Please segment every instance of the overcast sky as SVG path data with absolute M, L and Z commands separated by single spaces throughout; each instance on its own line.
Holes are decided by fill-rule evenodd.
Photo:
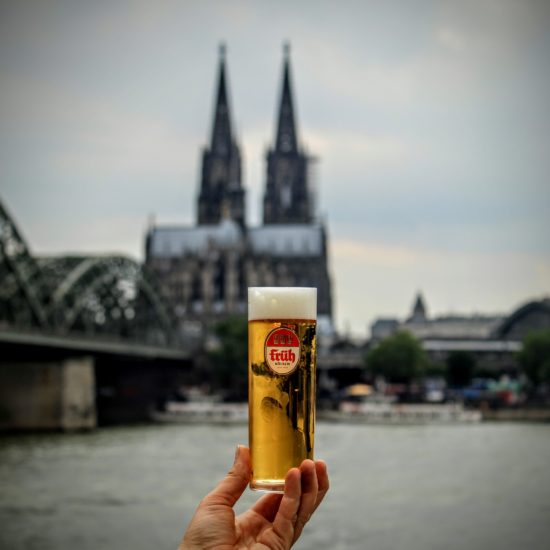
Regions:
M 159 223 L 195 223 L 200 153 L 210 134 L 219 41 L 226 41 L 230 103 L 242 150 L 249 223 L 260 224 L 260 202 L 265 180 L 265 150 L 274 139 L 276 107 L 280 90 L 283 41 L 290 40 L 295 107 L 301 143 L 320 160 L 317 166 L 318 211 L 328 223 L 336 325 L 363 336 L 376 316 L 407 316 L 417 290 L 423 290 L 429 314 L 507 312 L 527 301 L 550 293 L 550 1 L 396 1 L 298 2 L 128 1 L 98 2 L 13 0 L 0 2 L 0 195 L 35 254 L 118 252 L 142 259 L 144 234 L 150 214 Z

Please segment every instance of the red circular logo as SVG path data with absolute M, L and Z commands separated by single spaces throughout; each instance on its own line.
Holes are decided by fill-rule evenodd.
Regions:
M 271 370 L 278 374 L 289 374 L 294 371 L 298 364 L 300 356 L 300 342 L 298 337 L 295 332 L 287 328 L 278 328 L 271 331 L 266 338 L 265 347 L 265 359 L 267 364 Z

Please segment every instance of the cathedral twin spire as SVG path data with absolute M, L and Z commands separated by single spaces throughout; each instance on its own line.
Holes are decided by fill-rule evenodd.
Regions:
M 298 147 L 293 106 L 290 82 L 290 59 L 290 46 L 285 43 L 284 50 L 283 85 L 282 88 L 277 130 L 275 142 L 275 149 L 280 152 L 298 152 Z
M 274 149 L 269 150 L 267 156 L 267 180 L 263 204 L 264 208 L 263 217 L 265 224 L 309 223 L 313 221 L 313 210 L 308 185 L 308 157 L 300 151 L 297 137 L 290 79 L 290 49 L 287 43 L 284 47 L 283 79 Z M 218 224 L 226 214 L 244 228 L 245 222 L 244 191 L 241 180 L 241 165 L 240 152 L 232 132 L 226 79 L 225 56 L 225 45 L 220 47 L 219 74 L 210 146 L 203 151 L 202 173 L 198 207 L 198 225 Z
M 211 146 L 211 150 L 216 153 L 223 156 L 228 154 L 230 150 L 232 142 L 232 138 L 230 114 L 227 93 L 227 87 L 225 73 L 225 45 L 221 44 L 219 51 L 220 58 L 219 65 L 219 73 L 217 95 L 215 108 L 214 121 L 212 129 Z
M 274 148 L 269 150 L 267 154 L 267 178 L 263 204 L 263 216 L 264 224 L 297 224 L 312 223 L 314 216 L 312 198 L 309 187 L 308 169 L 309 157 L 300 150 L 298 142 L 290 82 L 290 50 L 287 43 L 284 48 L 283 82 L 279 110 L 277 131 Z
M 243 227 L 245 223 L 245 195 L 241 180 L 241 161 L 239 148 L 232 133 L 231 122 L 225 71 L 225 46 L 221 45 L 220 51 L 218 84 L 210 147 L 203 150 L 201 184 L 198 202 L 198 225 L 207 225 L 218 224 L 225 215 Z

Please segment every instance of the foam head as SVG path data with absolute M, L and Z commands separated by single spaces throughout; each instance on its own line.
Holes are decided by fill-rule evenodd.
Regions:
M 293 287 L 250 287 L 248 290 L 248 316 L 249 320 L 283 319 L 303 319 L 314 320 L 317 316 L 317 288 Z

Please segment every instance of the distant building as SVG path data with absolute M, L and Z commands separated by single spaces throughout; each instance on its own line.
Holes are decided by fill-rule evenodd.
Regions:
M 472 354 L 480 366 L 496 370 L 514 372 L 517 368 L 515 354 L 521 350 L 523 338 L 531 331 L 550 328 L 550 297 L 528 303 L 508 315 L 491 316 L 475 314 L 470 316 L 458 315 L 449 315 L 429 318 L 424 299 L 420 293 L 416 296 L 410 316 L 404 322 L 397 319 L 380 319 L 375 321 L 371 327 L 372 345 L 399 330 L 406 330 L 419 339 L 431 359 L 435 361 L 445 361 L 452 351 L 463 351 Z
M 411 314 L 405 322 L 398 322 L 397 329 L 406 330 L 421 340 L 432 339 L 449 339 L 453 340 L 462 339 L 484 339 L 491 338 L 498 325 L 503 321 L 504 316 L 472 315 L 468 316 L 460 315 L 448 315 L 430 318 L 427 313 L 424 299 L 421 293 L 417 293 Z
M 522 341 L 529 332 L 546 329 L 550 329 L 550 298 L 546 298 L 529 302 L 519 308 L 506 317 L 502 321 L 496 328 L 493 334 L 495 338 L 511 341 Z
M 321 330 L 332 331 L 332 308 L 331 285 L 328 267 L 326 227 L 316 216 L 310 169 L 310 158 L 301 147 L 297 131 L 291 89 L 289 49 L 285 47 L 282 88 L 275 142 L 267 154 L 267 174 L 263 203 L 263 225 L 249 228 L 246 223 L 245 194 L 241 178 L 241 153 L 233 132 L 228 96 L 224 49 L 220 50 L 219 73 L 213 124 L 210 145 L 203 150 L 200 184 L 197 207 L 197 224 L 193 226 L 154 226 L 149 229 L 146 239 L 146 264 L 156 274 L 165 295 L 175 307 L 176 313 L 181 320 L 207 323 L 235 314 L 245 314 L 248 286 L 309 286 L 318 288 L 318 312 Z
M 397 319 L 389 318 L 381 318 L 375 320 L 371 326 L 371 336 L 372 340 L 377 341 L 381 340 L 390 336 L 397 330 L 399 326 L 399 322 Z

